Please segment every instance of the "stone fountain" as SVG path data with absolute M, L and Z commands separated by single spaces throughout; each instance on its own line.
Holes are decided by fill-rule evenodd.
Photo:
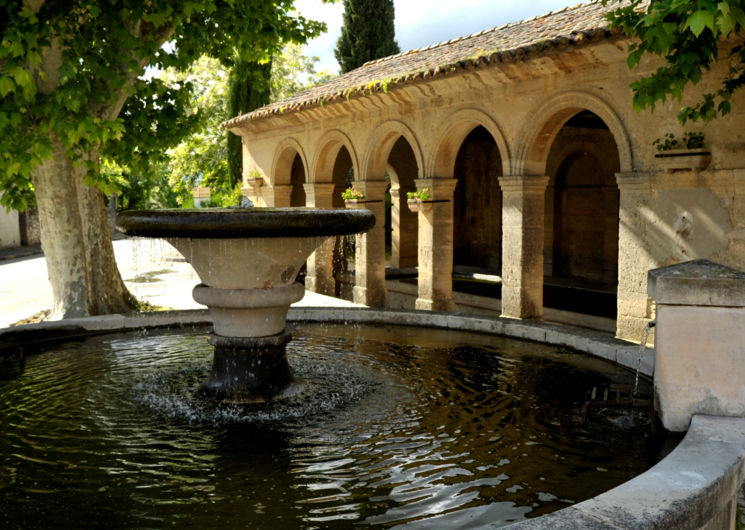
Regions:
M 298 271 L 311 253 L 329 237 L 364 232 L 375 226 L 375 216 L 368 210 L 285 208 L 251 208 L 247 209 L 214 209 L 125 211 L 117 216 L 116 227 L 127 235 L 162 238 L 174 246 L 194 268 L 202 282 L 193 289 L 193 298 L 210 309 L 214 328 L 209 340 L 214 347 L 213 367 L 201 391 L 217 398 L 240 402 L 258 402 L 271 400 L 292 388 L 293 378 L 284 350 L 291 337 L 286 330 L 286 315 L 290 305 L 304 297 L 304 286 L 295 281 Z

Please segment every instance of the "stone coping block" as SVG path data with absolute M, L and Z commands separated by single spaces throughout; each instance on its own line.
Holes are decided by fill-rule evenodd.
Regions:
M 722 306 L 727 307 L 745 307 L 745 273 L 704 259 L 699 259 L 664 267 L 649 271 L 647 293 L 660 305 Z
M 593 529 L 673 529 L 677 530 L 734 528 L 737 494 L 744 477 L 745 451 L 745 418 L 728 418 L 709 416 L 694 416 L 690 429 L 681 443 L 665 458 L 646 472 L 601 495 L 559 511 L 537 518 L 523 521 L 504 527 L 514 530 L 540 530 L 574 528 Z

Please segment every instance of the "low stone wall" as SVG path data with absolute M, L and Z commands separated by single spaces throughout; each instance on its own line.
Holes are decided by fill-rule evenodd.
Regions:
M 701 529 L 710 530 L 735 528 L 738 490 L 745 476 L 745 418 L 694 416 L 689 430 L 684 439 L 672 453 L 645 473 L 599 496 L 545 516 L 516 523 L 507 527 L 512 530 L 585 529 L 659 529 L 684 530 Z
M 365 308 L 329 308 L 291 307 L 288 314 L 288 321 L 298 321 L 321 322 L 325 321 L 378 324 L 424 326 L 501 335 L 566 347 L 600 357 L 633 370 L 640 369 L 640 373 L 651 377 L 654 367 L 654 352 L 649 348 L 640 351 L 640 346 L 615 338 L 610 334 L 593 330 L 542 322 L 493 317 L 478 317 L 428 311 L 415 311 Z

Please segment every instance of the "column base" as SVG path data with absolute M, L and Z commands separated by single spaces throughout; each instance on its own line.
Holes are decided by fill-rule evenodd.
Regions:
M 291 334 L 284 332 L 273 336 L 253 338 L 223 337 L 212 333 L 209 340 L 214 347 L 214 352 L 212 368 L 207 379 L 200 388 L 201 393 L 215 399 L 240 403 L 259 403 L 269 401 L 284 393 L 294 381 L 286 356 L 286 345 L 291 339 Z
M 452 312 L 456 311 L 456 305 L 453 299 L 447 299 L 433 300 L 421 298 L 417 298 L 415 302 L 415 309 L 420 310 L 438 311 L 447 312 Z
M 387 303 L 387 291 L 384 287 L 382 291 L 376 289 L 372 289 L 361 286 L 353 286 L 353 302 L 359 304 L 365 305 L 369 307 L 386 307 Z

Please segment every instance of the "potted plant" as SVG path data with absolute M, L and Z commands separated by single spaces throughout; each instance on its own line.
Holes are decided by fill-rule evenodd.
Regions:
M 413 213 L 417 213 L 422 205 L 425 203 L 431 203 L 431 192 L 430 188 L 425 188 L 411 192 L 407 192 L 407 204 L 409 208 Z
M 703 147 L 704 141 L 704 134 L 701 132 L 692 132 L 688 131 L 679 142 L 673 133 L 667 133 L 664 137 L 656 139 L 653 143 L 659 152 L 654 156 L 660 166 L 668 172 L 679 170 L 701 171 L 707 168 L 711 161 L 711 151 Z
M 349 186 L 342 194 L 342 198 L 345 202 L 345 206 L 352 206 L 365 199 L 365 194 L 358 190 L 353 186 Z

